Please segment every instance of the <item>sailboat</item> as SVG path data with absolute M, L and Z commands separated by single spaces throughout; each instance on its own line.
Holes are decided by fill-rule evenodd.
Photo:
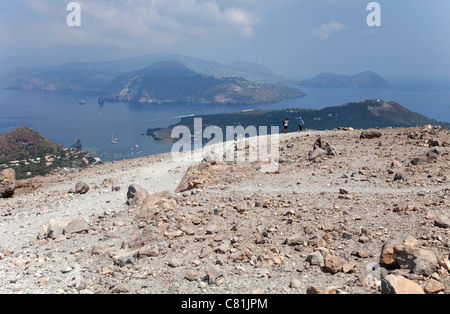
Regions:
M 113 136 L 115 135 L 113 134 L 112 133 L 112 138 L 111 143 L 114 144 L 118 144 L 118 138 Z

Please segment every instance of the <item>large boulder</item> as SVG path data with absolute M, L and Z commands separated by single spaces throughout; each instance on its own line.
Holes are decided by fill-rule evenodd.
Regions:
M 382 135 L 382 133 L 378 131 L 374 131 L 373 130 L 369 131 L 363 131 L 360 135 L 360 139 L 369 139 L 380 138 Z
M 383 278 L 381 286 L 382 290 L 382 294 L 425 294 L 422 288 L 416 283 L 412 281 L 401 276 L 389 275 Z
M 308 158 L 309 161 L 312 161 L 319 157 L 331 156 L 335 156 L 338 154 L 337 153 L 334 147 L 328 142 L 319 137 L 314 144 L 313 149 L 313 151 L 309 153 Z
M 85 232 L 89 231 L 90 227 L 88 223 L 81 217 L 74 218 L 63 218 L 56 221 L 50 221 L 47 227 L 47 232 L 46 237 L 54 239 L 62 235 L 67 235 Z
M 430 150 L 424 154 L 418 156 L 412 159 L 411 162 L 414 165 L 418 165 L 426 163 L 431 163 L 436 161 L 442 153 L 440 150 L 436 149 L 431 149 L 433 150 Z
M 127 196 L 127 204 L 133 206 L 142 205 L 143 201 L 148 195 L 148 193 L 141 185 L 137 184 L 133 184 L 128 187 Z
M 380 257 L 380 264 L 387 267 L 394 268 L 398 268 L 399 266 L 394 249 L 400 247 L 418 247 L 419 243 L 416 239 L 409 235 L 404 233 L 399 233 L 395 235 L 383 245 L 382 250 Z
M 167 192 L 161 192 L 148 195 L 142 200 L 142 203 L 139 208 L 136 212 L 136 217 L 139 219 L 146 219 L 151 218 L 154 214 L 166 209 L 173 209 L 176 205 L 175 200 L 171 199 L 171 193 L 166 191 Z M 140 195 L 138 193 L 137 196 L 134 200 Z
M 325 257 L 324 264 L 325 269 L 329 272 L 333 274 L 343 270 L 344 265 L 346 264 L 346 260 L 343 258 L 339 256 L 334 256 L 330 254 Z
M 16 188 L 15 170 L 11 168 L 9 168 L 0 172 L 0 198 L 7 198 L 13 196 Z
M 430 250 L 420 248 L 401 246 L 394 248 L 395 257 L 397 262 L 402 269 L 408 269 L 415 274 L 419 275 L 430 276 L 435 272 L 438 266 L 438 260 L 434 252 Z

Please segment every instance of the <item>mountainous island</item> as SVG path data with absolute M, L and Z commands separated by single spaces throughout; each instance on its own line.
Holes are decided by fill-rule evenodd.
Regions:
M 383 87 L 388 86 L 388 82 L 382 77 L 378 74 L 370 71 L 366 71 L 355 75 L 346 75 L 330 73 L 321 73 L 310 79 L 302 81 L 301 85 L 313 86 L 318 87 Z
M 218 126 L 224 131 L 227 126 L 241 126 L 245 127 L 252 126 L 260 127 L 265 126 L 269 127 L 269 133 L 271 126 L 280 126 L 287 116 L 290 120 L 290 132 L 294 132 L 298 130 L 298 119 L 301 116 L 305 122 L 305 128 L 312 130 L 330 130 L 340 128 L 351 127 L 355 129 L 361 129 L 393 127 L 414 127 L 428 125 L 439 125 L 444 128 L 450 129 L 450 123 L 440 122 L 409 110 L 403 106 L 395 102 L 388 102 L 378 99 L 376 100 L 366 100 L 354 103 L 348 103 L 340 106 L 330 107 L 319 110 L 314 110 L 294 108 L 281 110 L 249 111 L 235 113 L 225 114 L 208 115 L 182 118 L 179 123 L 166 129 L 161 129 L 149 130 L 148 134 L 159 140 L 176 141 L 179 139 L 171 139 L 171 133 L 173 128 L 180 125 L 187 126 L 193 131 L 195 118 L 202 118 L 202 122 L 203 128 L 213 125 Z
M 249 104 L 275 102 L 287 98 L 294 98 L 304 96 L 302 92 L 294 88 L 264 83 L 254 83 L 242 78 L 234 77 L 215 77 L 194 72 L 180 62 L 176 61 L 158 62 L 147 68 L 122 75 L 113 80 L 111 84 L 107 89 L 113 93 L 99 98 L 99 103 L 110 102 L 131 102 L 148 103 L 171 102 L 186 102 L 220 104 Z
M 104 91 L 111 83 L 116 78 L 131 72 L 144 69 L 155 63 L 178 61 L 193 71 L 205 75 L 219 77 L 238 77 L 252 82 L 267 83 L 276 83 L 287 79 L 264 66 L 250 62 L 238 61 L 227 64 L 222 64 L 215 62 L 174 54 L 157 54 L 155 55 L 146 55 L 118 60 L 98 62 L 73 62 L 56 66 L 37 68 L 17 68 L 6 73 L 0 73 L 0 88 L 7 89 L 38 90 L 64 90 L 87 91 Z

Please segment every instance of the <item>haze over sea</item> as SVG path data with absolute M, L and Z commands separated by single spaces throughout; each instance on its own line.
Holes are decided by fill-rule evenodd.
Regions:
M 69 147 L 79 139 L 83 142 L 83 149 L 93 152 L 93 156 L 97 156 L 106 161 L 136 158 L 159 153 L 170 152 L 172 144 L 156 140 L 146 135 L 147 129 L 165 127 L 179 122 L 182 116 L 236 112 L 249 109 L 257 110 L 294 108 L 317 109 L 370 99 L 381 99 L 385 101 L 394 101 L 411 110 L 439 121 L 450 122 L 450 82 L 391 81 L 389 87 L 375 88 L 317 88 L 302 86 L 301 88 L 308 96 L 270 104 L 221 106 L 178 103 L 153 105 L 144 104 L 107 103 L 99 106 L 97 100 L 100 95 L 95 93 L 64 91 L 42 91 L 0 90 L 0 133 L 12 130 L 20 126 L 29 126 L 53 142 Z M 112 137 L 118 137 L 118 144 L 111 144 Z M 79 105 L 80 100 L 86 100 L 86 105 Z

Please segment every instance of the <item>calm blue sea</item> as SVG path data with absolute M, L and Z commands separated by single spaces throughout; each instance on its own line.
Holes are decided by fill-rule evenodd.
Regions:
M 30 127 L 39 132 L 53 142 L 69 147 L 79 139 L 83 142 L 83 149 L 93 152 L 104 161 L 108 161 L 141 157 L 171 151 L 171 144 L 155 140 L 145 135 L 147 128 L 167 127 L 178 122 L 182 116 L 236 112 L 249 109 L 278 109 L 293 108 L 316 109 L 369 99 L 381 99 L 387 101 L 395 101 L 409 109 L 440 121 L 450 122 L 450 83 L 440 82 L 391 82 L 390 87 L 380 88 L 321 88 L 301 87 L 308 96 L 297 99 L 292 99 L 276 103 L 244 106 L 224 106 L 173 104 L 150 105 L 142 104 L 109 103 L 98 105 L 97 100 L 99 95 L 94 93 L 37 91 L 0 90 L 0 133 L 12 130 L 22 125 Z M 118 144 L 111 144 L 112 137 L 118 138 Z M 85 106 L 78 103 L 83 99 L 87 100 Z

